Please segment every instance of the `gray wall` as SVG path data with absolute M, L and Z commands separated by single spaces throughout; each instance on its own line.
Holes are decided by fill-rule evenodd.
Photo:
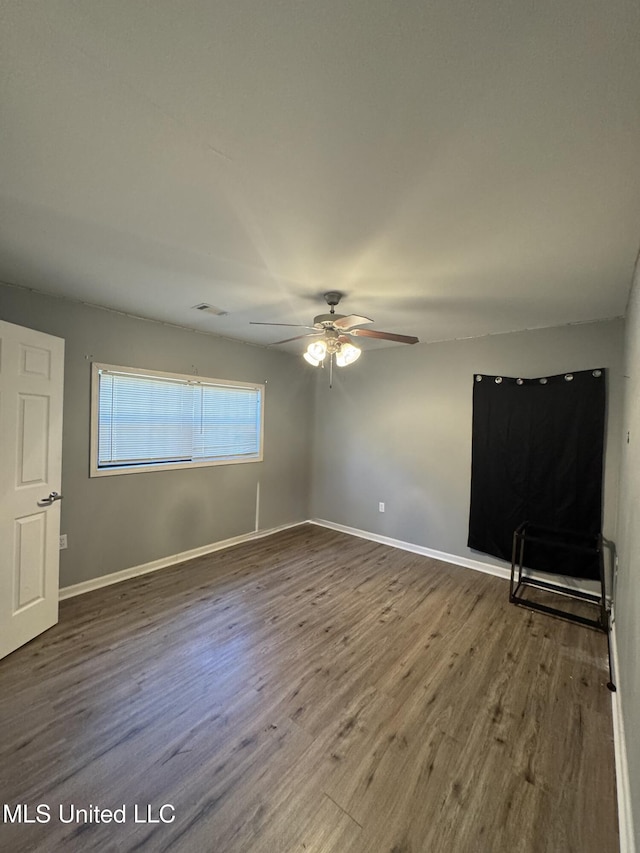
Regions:
M 500 561 L 470 550 L 466 544 L 470 489 L 472 390 L 474 373 L 534 377 L 598 367 L 608 368 L 608 407 L 609 411 L 605 481 L 605 536 L 615 537 L 620 441 L 622 344 L 624 326 L 621 320 L 515 333 L 469 340 L 368 351 L 353 365 L 337 373 L 332 391 L 322 374 L 317 380 L 311 507 L 313 516 L 455 555 L 500 565 Z M 385 514 L 378 513 L 378 501 L 386 502 Z
M 60 336 L 66 340 L 63 444 L 62 509 L 61 531 L 68 534 L 69 548 L 61 553 L 60 582 L 63 587 L 252 531 L 255 525 L 256 485 L 260 480 L 260 529 L 264 529 L 308 518 L 310 412 L 312 400 L 309 378 L 300 359 L 287 354 L 110 312 L 0 284 L 0 319 Z M 90 372 L 93 361 L 243 381 L 267 383 L 265 398 L 264 462 L 171 471 L 162 471 L 89 479 Z
M 640 270 L 637 270 L 628 311 L 626 325 L 624 387 L 624 413 L 622 431 L 620 506 L 617 542 L 619 563 L 615 602 L 616 634 L 619 662 L 618 678 L 625 730 L 632 802 L 635 808 L 634 815 L 636 826 L 636 848 L 640 852 L 640 727 L 640 617 Z

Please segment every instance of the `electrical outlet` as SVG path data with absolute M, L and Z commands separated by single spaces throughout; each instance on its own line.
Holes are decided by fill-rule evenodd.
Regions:
M 67 540 L 67 534 L 61 534 L 59 537 L 59 550 L 63 550 L 68 548 Z
M 379 511 L 380 513 L 384 513 L 385 511 L 385 503 L 383 502 L 379 502 Z

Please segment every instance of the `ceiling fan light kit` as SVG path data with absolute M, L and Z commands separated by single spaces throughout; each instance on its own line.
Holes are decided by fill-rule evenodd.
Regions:
M 314 341 L 309 344 L 306 351 L 303 356 L 307 362 L 315 366 L 319 366 L 324 360 L 328 354 L 331 358 L 335 355 L 336 366 L 343 367 L 353 363 L 361 356 L 361 350 L 357 347 L 349 342 L 340 340 L 336 332 L 332 332 L 332 330 L 327 330 L 323 339 Z
M 332 375 L 334 359 L 337 367 L 345 367 L 355 362 L 361 356 L 361 349 L 350 342 L 350 337 L 359 336 L 410 344 L 418 343 L 417 337 L 360 328 L 355 328 L 374 322 L 369 318 L 359 315 L 341 315 L 335 313 L 335 307 L 339 304 L 342 294 L 337 291 L 331 291 L 324 294 L 325 300 L 330 307 L 330 313 L 316 316 L 312 326 L 298 326 L 311 331 L 307 333 L 275 343 L 280 344 L 309 337 L 317 338 L 308 345 L 303 357 L 313 367 L 324 366 L 325 360 L 329 355 L 330 377 L 330 388 L 332 385 Z M 253 323 L 261 325 L 276 325 L 291 326 L 297 324 L 277 323 Z

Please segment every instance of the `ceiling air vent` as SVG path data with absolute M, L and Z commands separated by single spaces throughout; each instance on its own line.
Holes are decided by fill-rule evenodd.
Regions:
M 210 304 L 206 303 L 201 303 L 191 307 L 194 309 L 204 313 L 208 313 L 217 316 L 226 316 L 228 312 Z

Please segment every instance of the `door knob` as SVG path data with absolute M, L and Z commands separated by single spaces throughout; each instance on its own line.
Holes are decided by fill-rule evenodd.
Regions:
M 61 500 L 63 496 L 56 491 L 52 491 L 48 497 L 44 498 L 37 502 L 40 507 L 48 506 L 52 504 L 57 500 Z

